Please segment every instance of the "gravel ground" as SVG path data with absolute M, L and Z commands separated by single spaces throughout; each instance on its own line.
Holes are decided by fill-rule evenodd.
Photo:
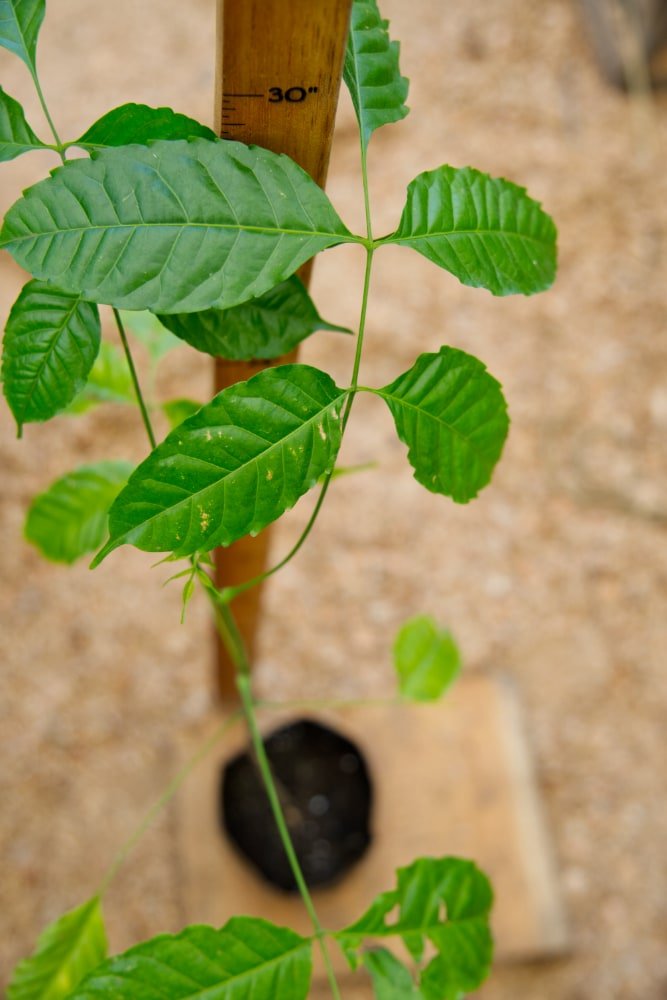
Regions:
M 474 166 L 524 183 L 555 217 L 560 228 L 561 270 L 554 291 L 534 299 L 501 300 L 461 286 L 417 255 L 391 247 L 379 258 L 369 316 L 365 380 L 381 385 L 410 365 L 418 352 L 450 343 L 479 355 L 505 386 L 514 426 L 493 486 L 466 509 L 422 491 L 412 479 L 387 415 L 373 399 L 360 399 L 345 447 L 345 461 L 380 460 L 378 471 L 337 482 L 311 544 L 269 587 L 257 677 L 273 697 L 383 695 L 390 685 L 388 649 L 395 629 L 410 613 L 429 612 L 456 629 L 470 671 L 499 667 L 515 679 L 521 694 L 576 946 L 569 959 L 527 967 L 498 968 L 483 1000 L 658 1000 L 667 996 L 665 727 L 667 622 L 667 357 L 665 289 L 667 95 L 662 93 L 648 109 L 605 87 L 596 73 L 574 5 L 564 0 L 463 2 L 384 0 L 411 84 L 411 117 L 376 137 L 370 160 L 378 233 L 394 227 L 410 177 L 443 161 Z M 3 860 L 0 960 L 3 976 L 31 947 L 39 927 L 90 893 L 117 847 L 182 758 L 182 744 L 208 725 L 211 666 L 205 608 L 195 601 L 186 626 L 178 627 L 178 593 L 162 589 L 146 555 L 122 550 L 94 573 L 45 565 L 20 538 L 28 498 L 75 464 L 105 456 L 140 459 L 145 447 L 133 412 L 103 407 L 75 422 L 63 417 L 16 440 L 8 413 L 2 412 L 0 524 L 3 551 L 0 726 L 5 765 L 0 776 L 0 848 Z M 110 106 L 132 99 L 210 119 L 213 49 L 212 0 L 181 4 L 125 0 L 93 8 L 83 0 L 52 0 L 39 51 L 43 82 L 63 135 L 76 135 Z M 134 852 L 107 899 L 108 924 L 115 948 L 182 923 L 172 814 L 167 812 Z M 313 290 L 325 317 L 354 325 L 360 296 L 360 254 L 346 247 L 326 255 L 317 267 Z M 348 99 L 343 100 L 328 190 L 348 225 L 361 224 L 356 141 Z M 157 388 L 161 395 L 208 396 L 210 365 L 180 349 L 166 360 Z M 351 362 L 351 347 L 334 334 L 318 335 L 302 355 L 345 381 Z M 4 52 L 0 58 L 3 86 L 24 101 L 37 131 L 45 132 L 23 66 Z M 2 206 L 53 163 L 37 154 L 3 168 Z M 307 498 L 274 531 L 275 553 L 283 552 L 305 522 L 312 502 Z M 0 263 L 0 309 L 5 316 L 24 278 L 5 257 Z

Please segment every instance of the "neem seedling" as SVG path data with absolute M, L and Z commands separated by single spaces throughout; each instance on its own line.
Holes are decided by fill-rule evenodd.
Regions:
M 259 729 L 247 654 L 229 602 L 259 580 L 219 589 L 213 577 L 211 551 L 263 530 L 315 486 L 320 498 L 302 538 L 279 566 L 289 561 L 313 526 L 336 470 L 336 459 L 358 392 L 370 393 L 390 410 L 416 479 L 432 492 L 466 504 L 488 483 L 503 447 L 509 424 L 502 389 L 478 359 L 450 346 L 418 357 L 412 367 L 385 386 L 358 384 L 374 256 L 390 243 L 415 250 L 465 283 L 499 294 L 532 294 L 552 284 L 556 260 L 554 224 L 523 189 L 470 168 L 437 167 L 421 174 L 408 187 L 407 200 L 395 232 L 378 238 L 373 229 L 367 174 L 368 143 L 377 128 L 406 116 L 407 83 L 374 0 L 354 0 L 344 74 L 359 122 L 366 229 L 361 235 L 350 232 L 321 188 L 294 161 L 261 148 L 221 139 L 204 126 L 168 110 L 129 104 L 111 111 L 74 141 L 61 142 L 39 87 L 35 57 L 45 0 L 0 0 L 0 43 L 25 61 L 54 134 L 50 145 L 37 138 L 17 101 L 0 91 L 0 158 L 9 159 L 34 149 L 52 148 L 63 164 L 23 194 L 5 216 L 0 243 L 32 276 L 12 308 L 4 337 L 3 388 L 18 428 L 91 403 L 111 389 L 135 395 L 151 450 L 137 468 L 104 460 L 64 476 L 36 499 L 28 515 L 27 536 L 49 556 L 69 562 L 94 550 L 93 567 L 125 544 L 183 561 L 184 607 L 199 584 L 210 601 L 222 639 L 234 663 L 241 708 L 225 725 L 245 717 L 257 764 L 292 874 L 313 924 L 310 938 L 258 918 L 234 917 L 221 930 L 199 925 L 155 938 L 108 959 L 100 905 L 105 891 L 146 822 L 122 850 L 92 898 L 48 927 L 32 957 L 18 965 L 9 988 L 10 1000 L 132 998 L 301 1000 L 309 995 L 313 946 L 322 952 L 332 996 L 341 997 L 331 958 L 332 942 L 370 973 L 376 997 L 457 998 L 481 984 L 491 966 L 492 944 L 488 921 L 493 896 L 487 879 L 472 862 L 453 858 L 421 858 L 398 871 L 396 887 L 380 895 L 359 920 L 339 930 L 323 929 L 302 871 Z M 156 322 L 131 315 L 147 310 L 178 338 L 207 353 L 234 359 L 283 354 L 323 323 L 295 272 L 317 253 L 344 243 L 358 244 L 366 261 L 353 368 L 348 383 L 339 387 L 323 370 L 297 363 L 270 368 L 224 389 L 203 406 L 180 400 L 164 403 L 174 429 L 158 444 L 132 358 L 127 328 L 148 339 L 156 357 L 167 344 Z M 402 628 L 394 651 L 400 696 L 424 700 L 440 697 L 459 669 L 456 646 L 430 619 L 417 618 Z M 128 375 L 118 376 L 117 356 L 100 346 L 99 305 L 111 306 L 123 346 Z M 308 100 L 305 80 L 268 96 L 275 101 Z M 191 761 L 159 800 L 163 805 L 192 765 Z M 73 145 L 89 156 L 68 160 Z

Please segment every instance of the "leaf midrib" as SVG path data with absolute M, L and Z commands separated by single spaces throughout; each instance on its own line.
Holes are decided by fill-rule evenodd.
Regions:
M 381 389 L 370 389 L 370 391 L 386 400 L 387 402 L 391 401 L 415 411 L 419 414 L 430 418 L 440 424 L 448 430 L 455 436 L 459 438 L 479 454 L 484 455 L 484 451 L 474 444 L 473 439 L 441 417 L 415 404 L 408 401 L 403 397 L 396 396 Z M 489 422 L 489 419 L 480 425 L 480 427 Z M 475 431 L 479 430 L 478 426 Z
M 419 234 L 407 236 L 400 236 L 399 231 L 376 242 L 376 244 L 395 243 L 409 243 L 422 241 L 437 237 L 449 239 L 460 236 L 505 236 L 511 238 L 516 238 L 536 244 L 541 247 L 550 246 L 549 242 L 546 238 L 542 239 L 537 237 L 528 235 L 516 230 L 509 230 L 508 229 L 477 229 L 429 231 Z

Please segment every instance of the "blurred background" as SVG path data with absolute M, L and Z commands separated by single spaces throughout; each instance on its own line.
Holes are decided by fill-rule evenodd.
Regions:
M 470 671 L 502 670 L 517 686 L 572 936 L 573 953 L 553 962 L 497 967 L 483 1000 L 660 1000 L 667 997 L 667 815 L 665 729 L 667 698 L 667 322 L 665 252 L 667 233 L 667 91 L 660 86 L 661 18 L 609 0 L 486 1 L 382 0 L 410 87 L 411 116 L 374 137 L 370 158 L 376 233 L 395 229 L 410 178 L 443 162 L 477 167 L 525 185 L 555 218 L 560 232 L 560 272 L 554 290 L 534 298 L 498 299 L 461 285 L 416 254 L 390 247 L 376 258 L 362 383 L 384 384 L 411 365 L 416 355 L 448 343 L 478 355 L 504 386 L 512 419 L 511 435 L 492 485 L 468 507 L 458 507 L 415 484 L 387 412 L 370 397 L 358 401 L 341 461 L 379 461 L 378 470 L 336 482 L 312 540 L 267 590 L 256 679 L 272 698 L 382 696 L 392 691 L 390 648 L 398 625 L 423 611 L 454 630 Z M 162 571 L 149 572 L 152 557 L 123 549 L 93 574 L 82 564 L 70 569 L 44 563 L 21 537 L 30 498 L 75 465 L 107 457 L 141 460 L 146 450 L 134 409 L 109 405 L 28 428 L 19 442 L 6 406 L 0 415 L 1 491 L 0 687 L 2 892 L 0 958 L 3 980 L 46 923 L 90 895 L 118 846 L 183 760 L 183 746 L 211 727 L 212 645 L 204 602 L 196 601 L 181 627 L 179 589 L 161 589 Z M 50 0 L 38 52 L 43 88 L 61 134 L 71 139 L 112 106 L 134 100 L 212 120 L 214 0 L 124 0 L 92 6 L 85 0 Z M 183 923 L 175 810 L 168 810 L 135 850 L 110 893 L 105 910 L 115 949 Z M 312 291 L 323 315 L 333 322 L 356 325 L 361 293 L 361 255 L 355 247 L 329 251 L 316 266 Z M 363 226 L 356 127 L 347 94 L 342 95 L 327 192 L 350 228 Z M 211 398 L 211 362 L 183 346 L 164 359 L 154 396 Z M 50 155 L 32 154 L 2 168 L 0 196 L 3 210 L 55 163 Z M 352 365 L 352 344 L 322 332 L 301 353 L 344 384 Z M 23 103 L 39 136 L 48 135 L 23 64 L 1 52 L 2 86 Z M 307 519 L 313 500 L 307 498 L 274 529 L 274 553 L 285 552 Z M 0 262 L 0 312 L 3 323 L 25 277 L 5 254 Z M 640 53 L 655 49 L 653 70 Z

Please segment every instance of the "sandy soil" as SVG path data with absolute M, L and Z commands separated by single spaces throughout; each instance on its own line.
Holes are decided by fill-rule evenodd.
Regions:
M 257 678 L 272 695 L 381 695 L 391 686 L 388 651 L 396 626 L 409 614 L 426 611 L 455 628 L 470 670 L 501 668 L 516 680 L 522 699 L 576 945 L 571 958 L 544 965 L 497 970 L 484 1000 L 659 1000 L 667 995 L 665 729 L 667 621 L 667 356 L 665 290 L 667 96 L 661 94 L 650 112 L 605 87 L 596 74 L 574 5 L 564 0 L 463 2 L 385 0 L 412 84 L 409 119 L 377 136 L 371 157 L 378 232 L 394 227 L 410 177 L 441 162 L 470 164 L 525 184 L 560 224 L 561 271 L 554 291 L 534 299 L 494 300 L 484 292 L 465 289 L 417 255 L 391 248 L 379 259 L 370 311 L 366 379 L 381 385 L 412 363 L 416 354 L 447 342 L 476 353 L 504 384 L 514 422 L 494 485 L 469 508 L 459 508 L 418 488 L 386 415 L 373 399 L 360 400 L 344 453 L 347 461 L 380 460 L 378 472 L 338 482 L 311 545 L 270 586 Z M 211 670 L 205 608 L 195 603 L 186 626 L 179 628 L 177 591 L 162 590 L 146 556 L 123 550 L 94 574 L 45 565 L 20 537 L 29 498 L 75 464 L 105 456 L 140 458 L 145 450 L 140 427 L 131 411 L 103 407 L 76 422 L 63 417 L 16 440 L 7 411 L 2 414 L 1 734 L 2 976 L 31 948 L 38 928 L 91 892 L 118 846 L 182 759 L 181 744 L 207 725 Z M 213 1 L 90 4 L 82 0 L 52 0 L 39 52 L 44 85 L 63 135 L 74 136 L 109 107 L 132 99 L 176 108 L 208 121 L 212 95 Z M 108 923 L 115 948 L 182 923 L 172 816 L 168 811 L 135 851 L 108 897 Z M 317 267 L 313 291 L 326 317 L 354 325 L 360 296 L 360 254 L 343 248 L 325 256 Z M 348 100 L 343 101 L 328 191 L 349 225 L 361 222 L 356 143 Z M 209 363 L 180 349 L 165 362 L 158 392 L 207 398 Z M 346 380 L 351 348 L 331 333 L 310 342 L 303 357 Z M 46 133 L 23 67 L 4 52 L 0 59 L 3 86 L 24 100 L 35 128 Z M 3 207 L 52 163 L 35 155 L 3 169 Z M 284 552 L 309 514 L 307 499 L 275 530 L 275 553 Z M 5 316 L 24 278 L 10 260 L 2 259 L 0 309 Z

